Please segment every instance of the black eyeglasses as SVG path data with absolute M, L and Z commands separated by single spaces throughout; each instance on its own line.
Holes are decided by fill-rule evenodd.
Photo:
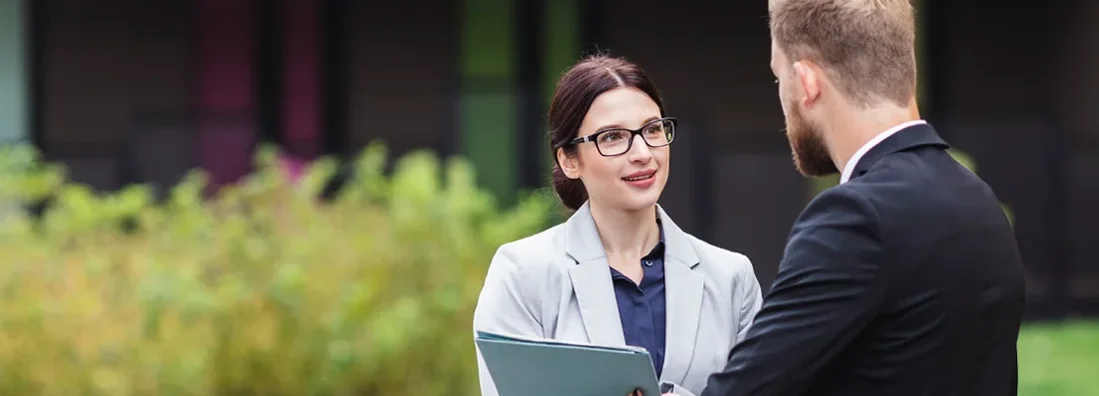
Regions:
M 598 152 L 603 156 L 611 157 L 624 154 L 630 150 L 635 136 L 640 135 L 647 146 L 654 148 L 666 146 L 673 142 L 675 135 L 675 127 L 678 120 L 674 117 L 664 117 L 650 122 L 635 130 L 620 128 L 602 130 L 590 135 L 573 139 L 561 147 L 588 142 L 594 142 Z

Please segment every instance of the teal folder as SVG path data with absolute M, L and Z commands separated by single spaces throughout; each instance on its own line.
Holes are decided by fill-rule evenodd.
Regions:
M 517 337 L 481 331 L 477 331 L 475 341 L 500 396 L 625 396 L 640 388 L 645 396 L 660 396 L 659 387 L 651 359 L 647 351 L 638 347 L 613 347 Z

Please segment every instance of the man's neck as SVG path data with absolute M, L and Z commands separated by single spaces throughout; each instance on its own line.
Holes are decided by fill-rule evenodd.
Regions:
M 603 207 L 592 201 L 591 206 L 591 212 L 605 251 L 608 256 L 645 256 L 659 241 L 659 230 L 656 220 L 656 207 L 653 207 L 637 211 L 627 211 Z
M 842 171 L 858 150 L 879 135 L 898 125 L 908 122 L 919 120 L 918 112 L 911 109 L 894 106 L 884 106 L 882 107 L 852 112 L 849 116 L 838 119 L 831 125 L 836 125 L 831 132 L 831 138 L 827 143 L 831 152 L 830 153 L 836 168 Z

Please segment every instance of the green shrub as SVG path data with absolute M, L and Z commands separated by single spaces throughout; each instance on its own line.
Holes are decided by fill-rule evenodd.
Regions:
M 508 210 L 499 209 L 490 195 L 476 187 L 470 163 L 454 158 L 443 168 L 433 155 L 422 151 L 400 158 L 391 177 L 384 174 L 385 149 L 372 145 L 355 161 L 355 174 L 334 201 L 323 204 L 314 198 L 337 167 L 331 159 L 318 160 L 298 186 L 291 186 L 273 165 L 274 153 L 266 149 L 257 156 L 258 173 L 212 199 L 202 199 L 205 176 L 195 171 L 161 203 L 155 202 L 149 189 L 138 185 L 105 196 L 64 179 L 62 169 L 38 162 L 33 152 L 23 146 L 0 153 L 0 202 L 26 202 L 52 195 L 52 204 L 40 220 L 7 206 L 0 224 L 0 375 L 0 394 L 73 395 L 475 395 L 477 378 L 471 331 L 472 311 L 490 258 L 499 244 L 536 232 L 545 226 L 554 204 L 546 196 L 530 195 Z

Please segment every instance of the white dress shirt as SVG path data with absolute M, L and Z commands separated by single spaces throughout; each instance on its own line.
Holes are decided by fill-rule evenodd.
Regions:
M 849 159 L 844 168 L 841 175 L 840 184 L 845 183 L 850 179 L 859 160 L 874 147 L 889 137 L 908 127 L 920 124 L 926 124 L 925 120 L 913 120 L 895 126 L 876 136 L 867 142 Z

